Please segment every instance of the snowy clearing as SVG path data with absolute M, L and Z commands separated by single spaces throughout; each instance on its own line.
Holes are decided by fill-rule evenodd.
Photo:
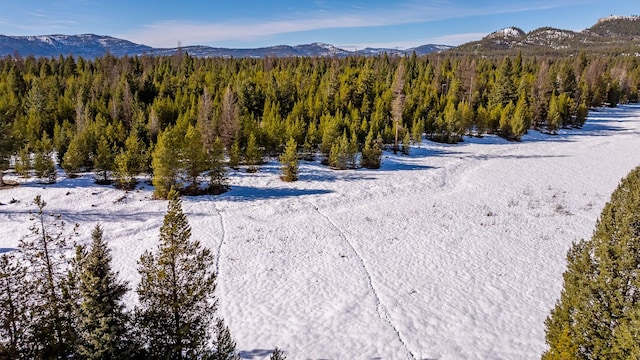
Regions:
M 566 252 L 572 241 L 589 237 L 604 205 L 620 179 L 640 163 L 640 105 L 629 105 L 592 112 L 584 129 L 564 130 L 555 137 L 532 131 L 518 144 L 492 136 L 465 139 L 464 144 L 446 145 L 427 142 L 413 148 L 410 157 L 385 153 L 381 170 L 332 171 L 316 162 L 301 162 L 300 181 L 289 184 L 280 181 L 278 163 L 265 164 L 257 174 L 230 173 L 232 190 L 220 196 L 186 197 L 183 204 L 195 237 L 217 254 L 219 314 L 226 319 L 243 359 L 266 359 L 277 345 L 291 359 L 536 359 L 544 350 L 544 320 L 560 294 Z M 61 214 L 65 221 L 81 224 L 79 242 L 90 243 L 90 231 L 98 221 L 104 226 L 105 238 L 113 250 L 114 266 L 133 288 L 137 282 L 136 261 L 145 249 L 155 249 L 167 202 L 151 200 L 152 190 L 146 183 L 129 193 L 93 184 L 91 174 L 45 186 L 10 175 L 5 178 L 24 182 L 21 186 L 0 191 L 0 253 L 15 249 L 20 238 L 29 233 L 29 212 L 35 209 L 31 201 L 39 193 L 48 204 L 47 211 Z M 131 291 L 126 299 L 133 304 L 136 295 Z

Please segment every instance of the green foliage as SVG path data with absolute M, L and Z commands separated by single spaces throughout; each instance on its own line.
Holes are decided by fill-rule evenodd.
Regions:
M 29 308 L 33 295 L 31 292 L 33 287 L 27 286 L 27 268 L 19 262 L 12 253 L 0 255 L 0 358 L 13 359 L 24 359 L 32 357 L 31 348 L 31 330 L 30 326 L 31 316 Z
M 97 147 L 95 156 L 94 161 L 94 169 L 99 176 L 95 179 L 97 183 L 105 184 L 109 182 L 109 173 L 114 170 L 115 164 L 115 152 L 109 141 L 105 136 L 101 136 Z
M 18 156 L 16 160 L 15 169 L 18 174 L 27 179 L 30 175 L 30 171 L 32 168 L 31 152 L 27 146 L 25 146 L 19 151 Z
M 349 159 L 350 153 L 349 144 L 349 140 L 345 132 L 342 137 L 341 137 L 336 141 L 332 145 L 328 160 L 330 168 L 337 170 L 343 170 L 348 169 L 350 164 Z
M 234 141 L 229 152 L 229 159 L 228 164 L 231 169 L 238 170 L 242 155 L 239 141 L 235 140 L 237 141 Z
M 69 306 L 72 302 L 69 293 L 68 285 L 64 276 L 67 266 L 66 256 L 67 242 L 75 232 L 77 225 L 67 235 L 64 223 L 56 214 L 45 214 L 46 204 L 39 195 L 33 199 L 38 211 L 33 215 L 35 222 L 31 229 L 32 234 L 20 241 L 19 248 L 33 276 L 25 285 L 33 295 L 30 305 L 32 310 L 29 326 L 31 347 L 35 354 L 35 358 L 66 358 L 73 354 L 76 337 L 76 330 L 73 324 L 73 315 Z
M 232 338 L 230 332 L 228 328 L 224 323 L 223 319 L 219 318 L 216 322 L 216 336 L 215 345 L 216 347 L 215 352 L 212 357 L 213 360 L 240 360 L 240 356 L 236 354 L 236 343 Z
M 88 252 L 78 251 L 76 261 L 79 265 L 78 280 L 78 297 L 75 311 L 78 336 L 78 354 L 85 359 L 123 359 L 131 356 L 135 349 L 131 344 L 131 335 L 127 330 L 129 326 L 122 299 L 128 290 L 127 285 L 118 280 L 118 273 L 112 270 L 111 265 L 112 258 L 109 249 L 103 239 L 103 230 L 98 224 L 92 232 L 92 243 Z
M 220 194 L 228 190 L 229 186 L 228 184 L 227 173 L 224 162 L 224 146 L 220 138 L 216 138 L 212 145 L 209 153 L 207 162 L 209 166 L 209 191 L 214 194 Z
M 245 161 L 248 166 L 247 172 L 256 172 L 258 165 L 262 163 L 262 155 L 257 143 L 257 139 L 252 132 L 249 136 L 245 153 Z
M 199 175 L 208 168 L 207 159 L 207 154 L 203 146 L 203 142 L 201 134 L 197 127 L 189 125 L 184 138 L 184 145 L 181 162 L 186 178 L 185 180 L 189 183 L 188 189 L 190 193 L 196 194 L 199 189 Z
M 177 190 L 171 189 L 167 195 L 169 200 L 168 207 L 160 232 L 160 244 L 155 252 L 146 251 L 140 258 L 138 270 L 141 276 L 141 280 L 136 289 L 140 303 L 136 311 L 143 339 L 149 352 L 149 357 L 153 359 L 197 359 L 209 352 L 208 346 L 212 338 L 210 320 L 216 308 L 216 300 L 214 296 L 215 285 L 214 258 L 210 250 L 201 246 L 199 241 L 191 239 L 191 229 L 182 210 L 182 204 Z
M 68 146 L 67 150 L 64 155 L 62 161 L 62 167 L 70 178 L 76 177 L 78 173 L 86 162 L 86 152 L 82 150 L 84 147 L 81 143 L 83 140 L 81 136 L 75 136 L 71 141 Z
M 410 155 L 411 139 L 409 132 L 405 132 L 404 136 L 403 137 L 401 145 L 402 145 L 401 151 L 403 155 Z
M 270 360 L 285 360 L 286 358 L 286 357 L 282 351 L 281 349 L 277 348 L 276 347 L 270 357 Z
M 158 138 L 158 142 L 155 146 L 152 158 L 153 179 L 152 182 L 155 187 L 154 196 L 157 198 L 166 198 L 171 188 L 177 185 L 177 177 L 179 169 L 179 164 L 180 160 L 178 152 L 175 150 L 179 148 L 179 140 L 174 130 L 169 128 L 159 134 Z
M 546 341 L 550 348 L 543 356 L 544 359 L 574 358 L 579 359 L 627 359 L 637 357 L 639 353 L 640 333 L 638 333 L 640 300 L 637 295 L 640 288 L 640 211 L 640 167 L 634 170 L 621 182 L 602 212 L 591 240 L 575 243 L 567 255 L 568 265 L 564 275 L 564 286 L 559 300 L 546 321 Z
M 382 138 L 374 139 L 374 135 L 372 131 L 370 131 L 366 138 L 360 161 L 360 165 L 365 168 L 372 169 L 377 169 L 381 166 L 382 148 Z
M 310 160 L 318 149 L 326 163 L 334 145 L 346 131 L 350 142 L 357 142 L 357 149 L 364 149 L 366 134 L 372 132 L 397 149 L 402 136 L 408 131 L 414 142 L 420 141 L 423 132 L 434 141 L 456 143 L 468 134 L 498 133 L 516 140 L 532 126 L 550 133 L 584 124 L 588 108 L 638 99 L 640 80 L 637 61 L 627 56 L 590 56 L 584 51 L 575 56 L 527 53 L 514 56 L 438 55 L 408 58 L 378 57 L 367 58 L 269 59 L 268 63 L 247 59 L 208 59 L 185 56 L 179 61 L 165 57 L 106 57 L 93 60 L 77 59 L 81 65 L 74 66 L 69 59 L 0 58 L 0 171 L 8 170 L 10 156 L 27 145 L 37 158 L 40 169 L 47 157 L 37 151 L 44 132 L 52 139 L 60 165 L 70 174 L 95 168 L 103 180 L 112 170 L 123 187 L 130 188 L 135 171 L 128 171 L 120 149 L 126 149 L 126 140 L 134 133 L 147 150 L 159 142 L 159 135 L 177 128 L 172 137 L 175 161 L 167 161 L 167 138 L 153 161 L 148 154 L 144 171 L 150 172 L 150 161 L 160 166 L 159 154 L 164 152 L 164 165 L 154 169 L 163 179 L 157 195 L 163 197 L 171 185 L 194 185 L 195 172 L 204 173 L 207 169 L 194 167 L 188 160 L 189 147 L 197 142 L 184 142 L 189 125 L 197 127 L 208 154 L 217 136 L 221 138 L 232 168 L 237 168 L 241 162 L 240 149 L 253 154 L 246 159 L 250 171 L 256 171 L 263 155 L 274 156 L 281 154 L 289 138 L 293 137 Z M 511 102 L 516 108 L 512 111 L 504 111 Z M 120 161 L 104 167 L 118 157 Z M 521 100 L 525 109 L 518 111 Z
M 115 174 L 117 183 L 120 188 L 127 189 L 131 189 L 135 186 L 136 182 L 135 176 L 141 173 L 144 169 L 147 159 L 147 152 L 144 143 L 140 140 L 135 132 L 132 132 L 127 139 L 123 150 L 122 148 L 114 160 L 115 166 Z
M 42 138 L 36 144 L 36 151 L 34 159 L 34 164 L 33 166 L 37 177 L 45 183 L 51 184 L 56 182 L 57 176 L 54 162 L 52 156 L 53 150 L 53 146 L 51 141 L 47 134 L 43 132 Z
M 279 160 L 282 166 L 281 167 L 282 173 L 281 180 L 288 182 L 298 181 L 298 156 L 297 145 L 296 141 L 292 136 L 287 143 L 284 153 L 280 156 Z

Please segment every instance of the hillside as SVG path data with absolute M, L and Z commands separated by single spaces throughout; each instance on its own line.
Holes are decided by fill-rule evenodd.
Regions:
M 583 50 L 591 52 L 612 53 L 618 52 L 633 53 L 640 53 L 640 17 L 636 16 L 624 17 L 620 15 L 600 19 L 596 24 L 589 28 L 579 32 L 548 27 L 542 27 L 526 33 L 520 29 L 515 27 L 506 28 L 493 32 L 480 40 L 460 45 L 451 51 L 455 53 L 470 53 L 489 55 L 507 54 L 519 51 L 535 54 L 561 54 L 573 53 Z

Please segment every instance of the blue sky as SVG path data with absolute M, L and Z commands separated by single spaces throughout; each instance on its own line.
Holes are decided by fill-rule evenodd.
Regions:
M 0 35 L 82 34 L 89 33 L 119 37 L 138 43 L 158 47 L 175 47 L 179 42 L 183 45 L 203 45 L 244 48 L 287 44 L 291 45 L 323 42 L 349 49 L 376 47 L 406 48 L 429 43 L 456 45 L 478 39 L 491 32 L 510 26 L 518 26 L 527 32 L 543 26 L 574 30 L 582 30 L 591 26 L 600 18 L 611 15 L 625 15 L 640 14 L 640 2 L 636 0 L 543 0 L 517 1 L 493 0 L 408 0 L 392 1 L 370 0 L 281 0 L 277 1 L 155 0 L 0 0 Z

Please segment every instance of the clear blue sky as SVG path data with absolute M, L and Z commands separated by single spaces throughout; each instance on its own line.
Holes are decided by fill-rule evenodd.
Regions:
M 582 30 L 591 26 L 600 18 L 611 15 L 640 15 L 640 0 L 541 0 L 519 1 L 493 0 L 405 0 L 393 1 L 371 0 L 281 0 L 277 1 L 207 0 L 0 0 L 0 35 L 82 34 L 89 33 L 119 37 L 138 43 L 158 47 L 175 47 L 179 42 L 183 45 L 203 45 L 244 48 L 285 44 L 291 45 L 323 42 L 349 49 L 371 47 L 405 48 L 430 43 L 454 45 L 478 39 L 491 32 L 510 26 L 517 26 L 527 32 L 543 26 L 574 30 Z

